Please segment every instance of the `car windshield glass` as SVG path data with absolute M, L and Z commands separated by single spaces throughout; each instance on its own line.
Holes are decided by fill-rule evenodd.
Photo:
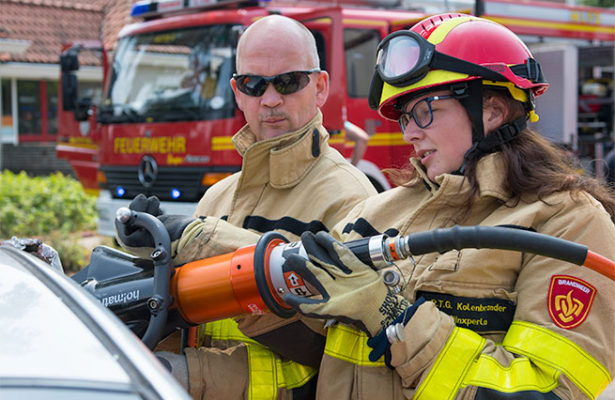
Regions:
M 232 39 L 233 26 L 220 24 L 193 28 L 126 36 L 120 40 L 113 62 L 110 87 L 106 98 L 99 112 L 99 121 L 104 122 L 158 122 L 229 118 L 234 115 L 235 106 L 232 91 L 229 82 L 234 68 L 233 64 L 234 50 Z
M 51 381 L 63 380 L 97 382 L 125 386 L 130 384 L 129 377 L 116 358 L 97 338 L 90 330 L 53 291 L 29 272 L 0 258 L 0 268 L 3 274 L 0 284 L 0 315 L 2 319 L 0 330 L 0 379 L 11 379 L 15 380 L 32 379 Z

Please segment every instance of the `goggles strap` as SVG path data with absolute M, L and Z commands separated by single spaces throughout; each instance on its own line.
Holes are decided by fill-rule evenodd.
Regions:
M 542 72 L 540 64 L 536 60 L 532 58 L 528 58 L 524 64 L 521 64 L 510 66 L 510 70 L 516 75 L 535 83 L 547 83 Z
M 453 72 L 463 73 L 468 75 L 481 77 L 488 80 L 495 81 L 508 81 L 508 79 L 503 75 L 486 67 L 476 64 L 442 53 L 434 52 L 433 58 L 431 62 L 430 67 L 434 69 L 441 69 Z M 523 66 L 525 70 L 525 65 L 523 65 Z
M 383 82 L 376 68 L 375 70 L 370 84 L 368 98 L 368 103 L 369 107 L 373 110 L 377 110 L 380 103 L 380 98 L 382 94 L 383 86 Z

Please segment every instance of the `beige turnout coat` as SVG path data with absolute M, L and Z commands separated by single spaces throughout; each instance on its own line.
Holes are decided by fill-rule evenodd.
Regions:
M 588 268 L 530 253 L 485 249 L 466 249 L 415 256 L 414 264 L 407 259 L 398 263 L 404 277 L 403 296 L 413 303 L 420 296 L 428 299 L 404 327 L 405 340 L 391 345 L 391 370 L 383 362 L 369 363 L 358 352 L 362 340 L 356 340 L 354 352 L 337 343 L 342 326 L 329 327 L 324 358 L 320 370 L 317 391 L 317 399 L 358 399 L 447 398 L 464 399 L 485 398 L 486 392 L 551 392 L 562 399 L 584 399 L 595 395 L 611 381 L 615 372 L 615 282 Z M 567 192 L 550 195 L 543 200 L 525 199 L 516 205 L 511 203 L 503 185 L 504 167 L 500 153 L 495 153 L 482 158 L 477 166 L 479 192 L 464 225 L 498 226 L 505 225 L 563 238 L 586 246 L 592 251 L 615 261 L 615 227 L 606 211 L 594 198 L 584 192 L 573 194 Z M 399 187 L 369 198 L 358 206 L 335 228 L 333 235 L 344 241 L 380 233 L 405 235 L 454 225 L 470 187 L 461 175 L 443 174 L 432 183 L 423 173 L 423 178 L 410 187 Z M 342 343 L 350 342 L 351 335 L 343 335 Z
M 329 147 L 327 132 L 322 125 L 322 116 L 320 111 L 311 122 L 299 130 L 272 139 L 257 141 L 247 125 L 233 137 L 233 143 L 243 158 L 242 170 L 211 187 L 205 194 L 197 207 L 196 216 L 206 216 L 196 239 L 180 251 L 180 262 L 223 254 L 257 241 L 261 234 L 275 230 L 291 241 L 297 240 L 303 231 L 329 230 L 349 212 L 358 202 L 377 193 L 366 176 L 344 159 L 336 150 Z M 214 343 L 219 348 L 207 347 L 187 350 L 190 380 L 190 394 L 196 398 L 209 398 L 240 399 L 248 397 L 247 390 L 249 383 L 247 353 L 244 345 L 231 346 L 221 343 Z M 244 317 L 239 319 L 239 326 L 245 335 L 255 337 L 295 322 L 300 318 L 281 319 L 269 313 L 262 317 Z M 322 321 L 302 320 L 311 331 L 324 334 Z M 301 342 L 301 337 L 291 339 Z M 280 390 L 280 396 L 288 395 Z

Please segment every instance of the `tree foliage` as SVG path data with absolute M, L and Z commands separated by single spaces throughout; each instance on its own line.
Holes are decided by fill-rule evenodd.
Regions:
M 615 6 L 615 0 L 577 0 L 576 4 L 580 6 L 602 7 L 605 8 L 614 8 Z

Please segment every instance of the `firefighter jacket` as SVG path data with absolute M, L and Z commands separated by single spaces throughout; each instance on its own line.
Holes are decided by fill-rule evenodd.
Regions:
M 232 138 L 235 146 L 243 158 L 242 170 L 208 189 L 197 207 L 196 216 L 205 216 L 204 239 L 188 258 L 195 259 L 226 253 L 248 244 L 253 244 L 263 233 L 275 230 L 291 241 L 297 241 L 303 231 L 329 230 L 347 214 L 356 204 L 376 192 L 366 176 L 350 164 L 334 149 L 328 146 L 328 133 L 322 125 L 322 116 L 319 111 L 314 119 L 300 130 L 258 142 L 247 125 Z M 285 320 L 267 312 L 264 316 L 244 316 L 238 319 L 240 331 L 235 321 L 229 319 L 206 324 L 203 331 L 205 343 L 210 346 L 186 350 L 189 368 L 191 395 L 196 398 L 253 399 L 265 399 L 282 398 L 289 395 L 285 390 L 301 386 L 316 375 L 316 369 L 321 359 L 325 341 L 322 321 L 296 316 Z M 268 348 L 283 356 L 274 355 Z
M 411 303 L 422 297 L 426 300 L 404 327 L 403 340 L 391 344 L 390 369 L 383 358 L 371 363 L 365 334 L 342 324 L 336 324 L 328 329 L 325 353 L 319 373 L 317 399 L 484 399 L 488 398 L 577 399 L 595 398 L 612 380 L 615 368 L 615 282 L 588 268 L 534 254 L 492 249 L 461 249 L 438 254 L 421 255 L 396 263 L 403 275 L 402 294 Z M 515 205 L 504 188 L 504 166 L 500 153 L 494 153 L 481 159 L 477 167 L 478 190 L 468 217 L 461 222 L 456 222 L 470 188 L 463 175 L 443 174 L 431 182 L 421 169 L 422 178 L 407 187 L 399 187 L 370 198 L 360 204 L 331 233 L 343 242 L 384 232 L 390 236 L 403 235 L 457 225 L 507 226 L 554 236 L 584 245 L 595 252 L 615 261 L 615 227 L 602 205 L 587 193 L 557 193 L 540 200 L 528 196 Z M 412 163 L 420 169 L 417 159 Z

